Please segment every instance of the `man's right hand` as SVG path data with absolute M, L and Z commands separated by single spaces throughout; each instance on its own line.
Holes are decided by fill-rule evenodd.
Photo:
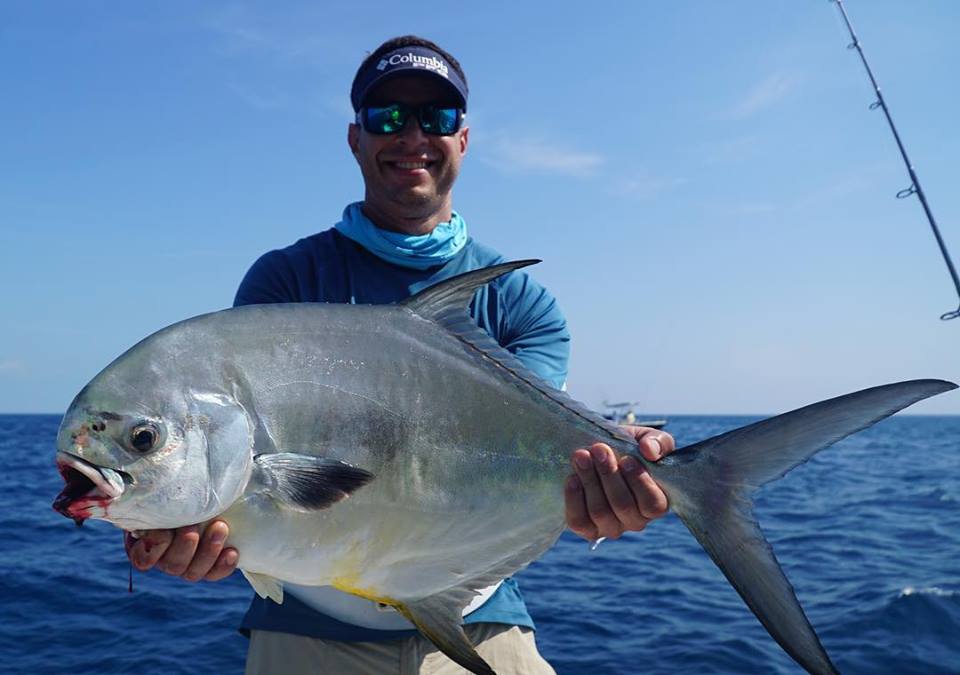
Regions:
M 239 555 L 233 547 L 223 548 L 230 530 L 225 522 L 217 520 L 210 523 L 202 534 L 199 526 L 194 525 L 171 530 L 151 530 L 144 532 L 138 540 L 129 533 L 125 533 L 125 547 L 130 563 L 140 571 L 147 571 L 154 567 L 165 573 L 194 582 L 204 579 L 208 581 L 217 581 L 227 577 L 236 569 Z

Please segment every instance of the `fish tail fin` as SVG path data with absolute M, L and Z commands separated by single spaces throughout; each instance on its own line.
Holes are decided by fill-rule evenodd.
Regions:
M 753 515 L 751 497 L 754 490 L 788 472 L 820 450 L 922 399 L 956 388 L 954 383 L 937 380 L 916 380 L 872 388 L 807 406 L 730 432 L 676 451 L 653 467 L 653 477 L 666 489 L 672 508 L 690 530 L 770 634 L 790 656 L 811 673 L 834 673 L 838 672 L 825 651 Z

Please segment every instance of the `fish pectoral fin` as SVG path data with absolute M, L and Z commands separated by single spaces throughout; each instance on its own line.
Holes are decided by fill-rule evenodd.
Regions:
M 317 510 L 327 508 L 349 496 L 353 492 L 368 483 L 374 476 L 370 472 L 338 460 L 291 453 L 271 453 L 259 455 L 253 459 L 258 470 L 254 474 L 258 492 L 263 492 L 287 506 L 300 510 Z
M 415 601 L 405 601 L 396 606 L 399 612 L 416 626 L 423 635 L 452 660 L 476 675 L 497 675 L 477 652 L 465 634 L 462 624 L 462 610 L 466 605 L 465 598 L 474 594 L 459 591 L 434 595 Z
M 282 583 L 276 578 L 263 574 L 256 573 L 241 569 L 244 576 L 259 596 L 264 599 L 269 598 L 278 604 L 283 604 L 283 590 Z

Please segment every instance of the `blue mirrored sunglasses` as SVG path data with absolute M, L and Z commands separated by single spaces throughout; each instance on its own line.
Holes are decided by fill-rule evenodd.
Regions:
M 365 106 L 357 114 L 357 121 L 369 133 L 380 135 L 395 134 L 402 130 L 411 116 L 415 114 L 423 133 L 443 136 L 455 134 L 460 128 L 464 117 L 464 111 L 456 107 L 445 107 L 432 104 L 425 104 L 417 106 L 400 103 L 394 103 L 382 106 Z

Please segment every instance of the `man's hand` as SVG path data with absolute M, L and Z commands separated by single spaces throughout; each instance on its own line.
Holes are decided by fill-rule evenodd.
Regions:
M 651 521 L 664 515 L 668 509 L 667 497 L 639 461 L 629 456 L 617 458 L 609 445 L 598 443 L 587 449 L 579 449 L 573 452 L 571 460 L 575 473 L 568 478 L 565 488 L 566 521 L 570 530 L 591 542 L 602 537 L 616 539 L 626 531 L 641 531 Z M 644 458 L 655 462 L 675 449 L 674 438 L 668 433 L 647 427 L 630 426 L 625 428 L 634 434 Z
M 136 540 L 129 532 L 125 536 L 125 547 L 130 563 L 140 571 L 146 571 L 154 567 L 168 574 L 194 582 L 200 580 L 217 581 L 229 576 L 236 568 L 239 553 L 233 548 L 223 548 L 230 530 L 225 522 L 217 520 L 212 522 L 201 535 L 200 528 L 196 525 L 179 528 L 175 530 L 149 530 Z

